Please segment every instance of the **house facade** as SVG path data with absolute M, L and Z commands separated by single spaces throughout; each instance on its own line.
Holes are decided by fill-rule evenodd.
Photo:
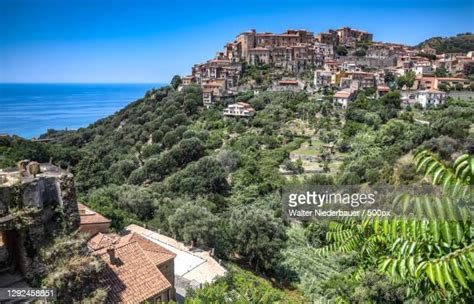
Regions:
M 415 98 L 416 98 L 416 102 L 422 106 L 424 108 L 434 106 L 438 106 L 445 103 L 446 92 L 440 91 L 433 89 L 428 89 L 430 90 L 426 90 L 418 91 Z
M 352 90 L 348 89 L 344 89 L 344 90 L 339 91 L 334 94 L 334 102 L 339 104 L 343 107 L 341 108 L 347 108 L 349 102 L 353 100 L 355 96 L 355 94 Z
M 255 109 L 254 109 L 248 104 L 243 102 L 239 102 L 237 103 L 231 104 L 227 106 L 228 107 L 223 110 L 223 115 L 225 116 L 246 117 L 251 117 L 255 115 Z

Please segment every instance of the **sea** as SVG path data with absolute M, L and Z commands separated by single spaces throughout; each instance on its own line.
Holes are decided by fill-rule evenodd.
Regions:
M 160 83 L 152 84 L 10 84 L 0 83 L 0 134 L 18 135 L 28 139 L 41 135 L 49 129 L 64 130 L 73 130 L 81 127 L 85 127 L 99 119 L 109 116 L 130 103 L 144 96 L 147 91 L 152 88 L 158 88 L 165 85 Z

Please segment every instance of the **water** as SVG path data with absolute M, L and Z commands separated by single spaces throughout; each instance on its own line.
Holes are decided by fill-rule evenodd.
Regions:
M 85 127 L 99 119 L 112 114 L 139 98 L 143 97 L 147 90 L 163 86 L 163 84 L 0 84 L 0 134 L 13 134 L 28 138 L 36 137 L 50 129 L 74 129 Z

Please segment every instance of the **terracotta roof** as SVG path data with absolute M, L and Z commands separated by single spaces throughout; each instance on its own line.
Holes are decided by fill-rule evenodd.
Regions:
M 156 265 L 159 265 L 176 257 L 176 255 L 170 251 L 147 239 L 136 233 L 131 233 L 125 236 L 126 242 L 137 242 L 144 251 L 149 259 Z
M 391 89 L 387 86 L 383 85 L 379 85 L 378 87 L 377 85 L 377 91 L 386 92 L 387 92 Z
M 124 236 L 120 236 L 115 234 L 107 234 L 99 233 L 89 240 L 88 244 L 89 248 L 93 250 L 93 254 L 97 255 L 102 258 L 107 265 L 102 275 L 101 279 L 104 285 L 110 289 L 107 302 L 114 303 L 139 303 L 161 293 L 172 286 L 156 266 L 173 259 L 177 256 L 168 250 L 136 233 L 130 233 Z M 116 259 L 111 259 L 110 250 L 113 250 Z
M 108 296 L 105 302 L 112 303 L 139 303 L 155 296 L 170 288 L 171 284 L 158 269 L 149 259 L 140 245 L 136 242 L 131 242 L 113 249 L 115 257 L 111 259 L 109 252 L 102 253 L 100 256 L 106 264 L 106 267 L 101 278 L 102 283 L 109 288 Z
M 280 80 L 278 83 L 281 85 L 298 85 L 298 81 L 296 80 Z
M 104 234 L 99 232 L 93 237 L 88 241 L 88 247 L 94 251 L 109 247 L 120 242 L 120 238 L 118 235 L 110 234 Z
M 247 108 L 251 108 L 251 105 L 247 103 L 243 102 L 236 102 L 238 103 L 235 103 L 239 105 Z
M 422 92 L 431 93 L 435 93 L 439 94 L 441 93 L 445 93 L 445 92 L 434 89 L 427 89 L 429 90 L 419 91 Z
M 451 81 L 468 81 L 468 79 L 461 78 L 449 77 L 441 77 L 437 78 L 438 80 Z
M 80 217 L 80 223 L 81 225 L 94 224 L 105 223 L 109 223 L 112 221 L 105 217 L 98 213 L 97 213 L 81 203 L 77 203 L 79 211 Z
M 336 93 L 335 93 L 334 97 L 339 98 L 346 98 L 350 97 L 351 93 L 347 91 L 340 91 Z

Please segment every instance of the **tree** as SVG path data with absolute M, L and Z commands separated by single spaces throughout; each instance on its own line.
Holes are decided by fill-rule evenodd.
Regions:
M 434 73 L 436 77 L 446 77 L 450 76 L 449 72 L 444 68 L 440 67 L 441 68 L 437 68 Z
M 413 85 L 416 78 L 416 75 L 414 71 L 409 71 L 404 74 L 406 75 L 400 76 L 397 80 L 397 85 L 399 88 L 403 88 L 405 85 L 407 88 L 411 88 Z
M 260 304 L 269 303 L 286 303 L 291 304 L 302 303 L 303 299 L 299 298 L 293 299 L 289 296 L 287 292 L 280 290 L 279 288 L 273 287 L 271 283 L 264 279 L 251 273 L 252 272 L 244 270 L 232 265 L 226 265 L 228 272 L 225 277 L 220 278 L 211 284 L 205 284 L 202 288 L 189 290 L 186 296 L 185 304 L 229 303 L 256 303 Z
M 240 165 L 241 161 L 241 155 L 238 151 L 226 150 L 221 150 L 216 157 L 223 167 L 228 173 L 235 171 Z
M 336 49 L 336 54 L 339 56 L 347 56 L 348 52 L 347 48 L 344 46 L 338 46 Z
M 292 161 L 288 159 L 283 162 L 283 167 L 284 165 L 285 169 L 291 171 L 296 174 L 300 174 L 304 172 L 304 167 L 303 169 L 302 161 L 299 159 L 295 161 Z
M 381 101 L 383 104 L 385 106 L 390 108 L 399 109 L 401 108 L 401 96 L 399 92 L 388 92 L 388 93 L 384 95 L 381 99 Z
M 107 174 L 106 169 L 100 160 L 94 155 L 86 154 L 79 162 L 75 168 L 75 170 L 77 173 L 75 177 L 77 187 L 81 190 L 89 190 L 105 185 L 107 180 Z
M 181 77 L 178 75 L 174 75 L 170 83 L 174 90 L 175 88 L 175 91 L 182 82 Z
M 197 202 L 188 202 L 176 209 L 175 213 L 168 218 L 170 230 L 174 234 L 176 238 L 180 239 L 194 246 L 201 246 L 199 245 L 211 246 L 214 244 L 214 240 L 216 225 L 218 219 L 205 207 L 201 205 L 199 201 Z
M 362 48 L 358 48 L 354 53 L 355 56 L 362 57 L 366 56 L 366 50 Z
M 243 207 L 237 207 L 232 209 L 228 223 L 228 228 L 227 232 L 232 248 L 231 250 L 245 259 L 253 266 L 256 271 L 269 270 L 275 265 L 279 258 L 280 249 L 284 248 L 286 239 L 285 228 L 281 219 L 275 217 L 268 211 L 252 206 L 247 206 Z
M 184 169 L 178 172 L 165 181 L 168 191 L 178 193 L 192 195 L 225 194 L 229 187 L 226 178 L 226 173 L 220 163 L 212 157 L 203 157 L 196 162 L 191 164 Z
M 448 92 L 450 89 L 448 85 L 443 83 L 442 83 L 438 85 L 438 89 L 442 91 Z
M 468 302 L 474 296 L 471 288 L 474 281 L 474 249 L 472 231 L 473 227 L 471 217 L 452 218 L 451 215 L 462 211 L 463 207 L 454 207 L 446 201 L 442 202 L 442 197 L 417 197 L 405 196 L 409 204 L 422 204 L 418 212 L 435 217 L 409 219 L 405 218 L 365 220 L 360 222 L 348 221 L 342 223 L 334 222 L 330 224 L 327 236 L 331 244 L 316 250 L 320 253 L 335 251 L 348 252 L 357 252 L 362 262 L 359 269 L 363 271 L 364 267 L 377 263 L 379 270 L 400 282 L 407 284 L 408 295 L 412 297 L 419 296 L 431 302 L 449 302 L 453 301 Z M 474 182 L 474 158 L 469 155 L 459 156 L 451 169 L 429 151 L 424 150 L 416 154 L 417 171 L 421 171 L 431 178 L 434 185 L 440 185 L 444 194 L 448 194 L 451 199 L 472 200 L 472 186 Z
M 390 86 L 394 84 L 396 80 L 396 78 L 394 74 L 390 71 L 386 71 L 384 75 L 384 82 Z

